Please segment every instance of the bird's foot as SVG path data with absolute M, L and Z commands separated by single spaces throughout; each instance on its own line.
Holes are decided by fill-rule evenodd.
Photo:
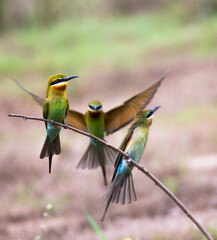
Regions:
M 52 125 L 54 125 L 54 120 L 51 120 L 50 123 Z
M 64 124 L 63 128 L 66 129 L 70 126 L 65 122 L 62 124 Z

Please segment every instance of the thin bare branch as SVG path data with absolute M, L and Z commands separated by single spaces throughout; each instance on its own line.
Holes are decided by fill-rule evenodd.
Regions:
M 127 163 L 134 166 L 145 174 L 161 189 L 168 195 L 183 212 L 187 215 L 203 234 L 208 240 L 214 240 L 211 236 L 206 230 L 193 215 L 183 204 L 175 195 L 160 182 L 157 178 L 141 165 L 139 164 L 135 161 L 130 158 L 126 153 L 107 142 L 91 134 L 65 124 L 42 118 L 15 114 L 9 114 L 8 117 L 13 117 L 22 118 L 26 120 L 28 120 L 27 119 L 40 121 L 47 122 L 61 126 L 65 129 L 69 129 L 76 132 L 91 138 L 97 141 L 118 152 L 124 156 L 127 160 Z
M 117 148 L 109 143 L 89 133 L 73 127 L 67 124 L 56 122 L 55 121 L 42 118 L 29 116 L 22 115 L 16 114 L 8 114 L 8 117 L 21 118 L 23 118 L 25 120 L 29 119 L 30 120 L 35 120 L 49 123 L 61 126 L 62 127 L 65 129 L 69 129 L 76 132 L 91 138 L 109 147 L 123 155 L 127 159 L 129 159 L 129 156 L 121 150 Z

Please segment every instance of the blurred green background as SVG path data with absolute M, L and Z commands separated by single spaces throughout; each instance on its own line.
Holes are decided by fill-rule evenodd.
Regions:
M 56 4 L 52 0 L 10 1 L 2 0 L 0 4 L 1 28 L 1 41 L 0 72 L 5 77 L 9 73 L 18 77 L 34 74 L 40 81 L 52 73 L 60 71 L 65 72 L 78 72 L 85 75 L 90 75 L 90 71 L 102 68 L 113 68 L 130 70 L 139 65 L 147 65 L 150 55 L 157 52 L 167 52 L 166 57 L 186 53 L 202 58 L 216 55 L 217 4 L 215 0 L 211 1 L 183 1 L 182 3 L 174 1 L 157 1 L 126 0 L 110 1 L 72 1 L 64 0 Z
M 54 159 L 53 175 L 48 175 L 47 161 L 38 157 L 45 135 L 44 124 L 7 118 L 7 113 L 14 113 L 41 116 L 43 111 L 23 92 L 11 81 L 11 77 L 15 77 L 27 88 L 44 98 L 47 80 L 50 75 L 60 72 L 67 75 L 76 74 L 80 78 L 70 83 L 67 91 L 70 107 L 82 112 L 86 111 L 88 102 L 93 99 L 100 99 L 106 111 L 146 88 L 155 81 L 171 66 L 171 70 L 149 106 L 162 105 L 161 109 L 155 117 L 146 150 L 141 163 L 152 172 L 183 201 L 216 238 L 217 218 L 216 212 L 217 202 L 216 181 L 217 167 L 217 8 L 217 0 L 191 0 L 187 1 L 157 0 L 89 0 L 62 1 L 40 0 L 0 0 L 0 72 L 1 76 L 0 101 L 1 110 L 0 143 L 1 147 L 0 162 L 1 209 L 0 214 L 0 236 L 4 239 L 32 239 L 41 234 L 43 239 L 99 239 L 89 223 L 83 211 L 87 211 L 100 226 L 107 239 L 123 239 L 130 236 L 133 240 L 152 239 L 203 239 L 200 233 L 176 206 L 142 174 L 134 169 L 134 177 L 138 200 L 131 205 L 121 206 L 111 205 L 105 223 L 99 222 L 104 206 L 102 198 L 106 190 L 102 184 L 100 171 L 84 171 L 74 169 L 88 143 L 88 139 L 68 131 L 61 131 L 62 154 Z M 107 140 L 119 147 L 128 127 L 111 136 Z M 45 219 L 42 215 L 47 202 L 52 202 L 56 208 L 51 218 Z M 40 228 L 42 223 L 47 227 L 42 235 Z

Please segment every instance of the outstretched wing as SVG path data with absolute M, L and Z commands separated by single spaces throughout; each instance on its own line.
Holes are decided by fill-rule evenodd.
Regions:
M 112 133 L 118 130 L 126 125 L 133 120 L 137 113 L 141 110 L 150 102 L 167 73 L 165 73 L 159 80 L 147 89 L 136 95 L 126 101 L 121 105 L 105 113 L 105 130 L 107 135 Z
M 75 127 L 81 130 L 86 131 L 87 131 L 87 129 L 84 115 L 81 113 L 74 110 L 71 110 L 69 109 L 65 120 L 67 124 L 72 125 L 70 126 Z
M 12 79 L 18 87 L 24 91 L 32 97 L 35 102 L 36 102 L 41 106 L 43 106 L 45 99 L 34 94 L 28 90 L 22 85 L 14 78 L 12 78 Z

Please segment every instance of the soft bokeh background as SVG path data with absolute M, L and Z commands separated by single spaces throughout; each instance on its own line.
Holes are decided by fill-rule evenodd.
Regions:
M 27 88 L 44 98 L 47 78 L 54 73 L 76 74 L 81 76 L 69 84 L 67 92 L 71 108 L 85 112 L 89 101 L 96 98 L 102 102 L 105 111 L 120 104 L 127 99 L 152 84 L 171 66 L 171 71 L 162 84 L 149 106 L 161 105 L 162 107 L 156 114 L 150 131 L 149 140 L 141 163 L 163 182 L 189 209 L 206 227 L 216 240 L 217 236 L 217 72 L 217 4 L 215 0 L 154 1 L 140 0 L 77 0 L 73 1 L 13 0 L 0 0 L 0 7 L 0 105 L 1 109 L 0 142 L 0 239 L 32 239 L 41 234 L 41 225 L 46 226 L 42 239 L 48 240 L 65 239 L 100 239 L 85 217 L 87 211 L 99 225 L 108 240 L 130 238 L 134 240 L 151 239 L 157 240 L 168 239 L 181 239 L 190 240 L 203 239 L 200 232 L 167 196 L 144 175 L 134 168 L 133 174 L 138 198 L 137 202 L 130 205 L 111 205 L 104 223 L 99 222 L 105 206 L 102 199 L 106 189 L 103 185 L 100 169 L 92 171 L 74 169 L 88 144 L 88 138 L 66 130 L 61 131 L 62 155 L 53 157 L 53 174 L 48 175 L 48 163 L 46 159 L 39 159 L 39 155 L 45 136 L 44 123 L 7 118 L 7 113 L 14 113 L 41 116 L 42 109 L 12 82 L 11 77 L 15 77 Z M 118 147 L 129 126 L 128 126 L 106 139 Z M 50 202 L 55 206 L 50 218 L 44 218 L 45 207 Z M 111 166 L 108 170 L 109 179 L 113 170 Z

